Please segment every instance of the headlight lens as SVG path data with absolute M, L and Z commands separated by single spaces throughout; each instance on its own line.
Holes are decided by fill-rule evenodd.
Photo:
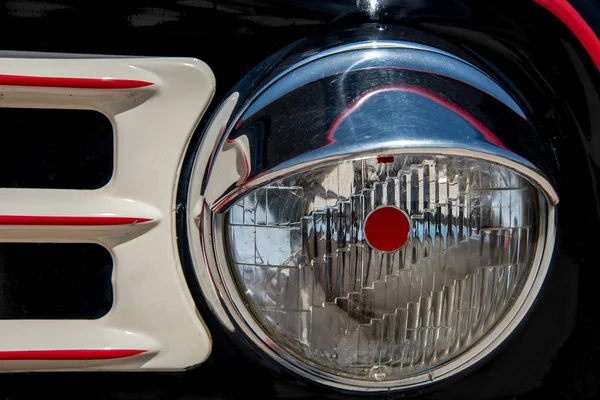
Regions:
M 281 349 L 297 360 L 325 373 L 361 380 L 376 381 L 396 380 L 428 371 L 459 355 L 475 345 L 503 320 L 503 316 L 513 307 L 524 283 L 540 267 L 534 261 L 537 245 L 545 241 L 545 233 L 540 228 L 541 207 L 545 207 L 545 199 L 527 179 L 505 166 L 475 158 L 426 155 L 399 155 L 344 161 L 288 176 L 252 191 L 232 206 L 226 214 L 226 240 L 233 277 L 255 320 Z

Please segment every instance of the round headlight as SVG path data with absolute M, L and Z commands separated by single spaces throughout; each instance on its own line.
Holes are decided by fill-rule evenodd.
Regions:
M 351 390 L 372 391 L 416 387 L 450 376 L 475 363 L 499 345 L 527 313 L 544 279 L 554 243 L 554 207 L 558 199 L 550 183 L 534 165 L 507 146 L 506 133 L 518 136 L 522 142 L 537 139 L 519 106 L 491 78 L 472 65 L 444 51 L 413 43 L 361 41 L 302 57 L 295 56 L 278 60 L 262 80 L 252 76 L 251 82 L 261 82 L 240 101 L 236 91 L 214 115 L 197 154 L 190 189 L 188 208 L 192 208 L 188 229 L 196 273 L 207 300 L 226 327 L 246 336 L 267 355 L 293 372 L 323 384 Z M 488 114 L 501 116 L 502 124 L 482 113 L 482 105 Z
M 444 156 L 395 156 L 392 163 L 379 163 L 376 158 L 343 161 L 286 177 L 253 191 L 234 204 L 226 213 L 224 234 L 232 278 L 230 290 L 240 290 L 241 308 L 247 304 L 255 321 L 284 352 L 329 374 L 362 380 L 392 381 L 427 371 L 466 351 L 489 333 L 515 304 L 528 277 L 537 273 L 540 260 L 534 260 L 538 243 L 544 241 L 545 232 L 540 233 L 541 211 L 546 211 L 546 205 L 540 202 L 535 188 L 519 174 L 502 166 L 473 158 Z M 407 238 L 403 247 L 388 252 L 388 243 Z

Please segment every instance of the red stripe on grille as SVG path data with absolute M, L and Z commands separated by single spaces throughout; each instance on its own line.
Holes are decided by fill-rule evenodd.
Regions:
M 50 226 L 102 226 L 125 225 L 133 225 L 139 223 L 143 223 L 152 221 L 152 219 L 142 218 L 103 216 L 86 217 L 80 216 L 29 216 L 7 215 L 0 215 L 0 225 L 27 225 Z
M 11 75 L 0 75 L 0 86 L 15 86 L 36 87 L 59 88 L 92 89 L 133 89 L 145 87 L 153 85 L 153 83 L 139 80 L 130 80 L 106 78 L 99 79 L 95 78 L 74 78 L 52 77 L 31 76 Z
M 76 350 L 35 350 L 13 351 L 0 351 L 0 360 L 89 360 L 112 359 L 128 357 L 138 355 L 146 352 L 148 350 L 116 349 L 84 350 L 78 349 Z

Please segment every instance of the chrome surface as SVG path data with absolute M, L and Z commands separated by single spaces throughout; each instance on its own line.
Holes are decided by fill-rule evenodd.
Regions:
M 407 43 L 383 41 L 356 43 L 325 51 L 293 65 L 271 78 L 248 100 L 232 119 L 227 131 L 213 151 L 214 161 L 209 168 L 219 171 L 219 177 L 203 187 L 203 194 L 212 210 L 220 210 L 245 191 L 287 174 L 325 162 L 343 158 L 349 155 L 394 154 L 399 147 L 408 153 L 448 153 L 447 148 L 463 152 L 471 151 L 509 160 L 515 169 L 526 168 L 536 183 L 541 186 L 546 181 L 531 163 L 503 145 L 500 139 L 472 114 L 451 99 L 457 92 L 452 88 L 435 89 L 440 82 L 446 85 L 459 85 L 467 93 L 485 94 L 510 110 L 514 119 L 525 120 L 524 113 L 502 88 L 476 67 L 445 52 L 426 46 Z M 281 122 L 270 120 L 268 127 L 264 122 L 265 115 L 286 113 L 284 102 L 288 104 L 302 103 L 302 115 L 292 114 Z M 431 86 L 423 85 L 418 78 L 406 79 L 405 73 L 415 73 L 432 80 Z M 301 151 L 291 151 L 282 148 L 285 144 L 301 146 Z M 557 197 L 550 185 L 545 190 L 556 203 Z M 335 117 L 324 115 L 324 110 L 338 113 Z M 295 135 L 289 132 L 289 127 L 300 127 Z M 279 150 L 276 157 L 268 157 L 275 147 Z M 312 85 L 318 89 L 311 93 L 305 93 Z M 365 76 L 357 83 L 356 75 Z M 327 79 L 326 90 L 322 87 Z
M 271 58 L 274 65 L 262 65 L 248 81 L 257 86 L 238 101 L 226 126 L 218 123 L 207 128 L 212 134 L 204 138 L 195 163 L 187 209 L 194 209 L 198 218 L 189 218 L 190 247 L 195 256 L 198 279 L 212 308 L 227 328 L 241 331 L 274 360 L 299 375 L 323 384 L 349 390 L 382 391 L 420 386 L 451 376 L 483 358 L 512 332 L 532 304 L 545 276 L 554 245 L 556 192 L 540 170 L 529 161 L 534 146 L 523 145 L 529 140 L 535 144 L 536 136 L 524 113 L 508 93 L 490 77 L 468 62 L 446 52 L 416 43 L 371 41 L 326 48 L 300 59 L 294 54 Z M 506 311 L 504 319 L 474 346 L 461 355 L 427 372 L 394 381 L 369 382 L 325 373 L 312 363 L 303 363 L 271 340 L 269 334 L 255 319 L 238 291 L 229 263 L 225 240 L 225 212 L 251 190 L 299 172 L 349 159 L 395 155 L 429 155 L 467 156 L 492 162 L 516 171 L 540 191 L 538 227 L 543 242 L 538 244 L 532 261 L 533 271 L 525 280 L 515 306 Z
M 204 201 L 199 189 L 203 184 L 205 177 L 203 170 L 210 160 L 211 155 L 210 149 L 223 133 L 239 98 L 239 94 L 235 91 L 224 101 L 212 117 L 208 128 L 204 134 L 199 151 L 196 155 L 194 162 L 194 172 L 189 183 L 188 194 L 187 233 L 189 238 L 190 254 L 199 285 L 211 310 L 229 331 L 235 331 L 235 327 L 221 303 L 215 288 L 214 280 L 219 278 L 210 276 L 207 266 L 215 263 L 213 251 L 202 247 L 210 244 L 210 237 L 200 242 L 198 228 L 204 205 Z M 209 150 L 204 150 L 207 146 Z

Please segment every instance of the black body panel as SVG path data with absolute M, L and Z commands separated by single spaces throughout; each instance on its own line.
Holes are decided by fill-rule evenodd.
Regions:
M 494 399 L 499 398 L 599 398 L 600 392 L 599 301 L 596 297 L 600 280 L 597 246 L 600 236 L 600 198 L 597 190 L 600 178 L 600 77 L 588 54 L 572 33 L 549 12 L 528 0 L 380 0 L 374 9 L 367 1 L 184 0 L 86 1 L 67 0 L 59 2 L 7 1 L 0 5 L 0 50 L 197 57 L 212 67 L 217 79 L 217 92 L 209 113 L 217 106 L 227 92 L 254 66 L 283 46 L 306 36 L 373 21 L 384 24 L 407 25 L 455 43 L 498 79 L 514 94 L 543 139 L 551 144 L 558 170 L 551 172 L 561 198 L 558 208 L 559 227 L 553 262 L 538 301 L 516 333 L 493 356 L 464 375 L 417 392 L 399 393 L 389 397 Z M 15 399 L 54 396 L 63 398 L 168 399 L 241 398 L 253 395 L 261 397 L 344 397 L 327 389 L 315 387 L 264 367 L 259 354 L 249 354 L 225 333 L 196 292 L 199 308 L 212 334 L 214 345 L 209 361 L 194 370 L 181 373 L 73 373 L 9 374 L 0 376 L 0 397 Z M 600 3 L 592 0 L 576 0 L 574 4 L 593 29 L 600 30 Z

